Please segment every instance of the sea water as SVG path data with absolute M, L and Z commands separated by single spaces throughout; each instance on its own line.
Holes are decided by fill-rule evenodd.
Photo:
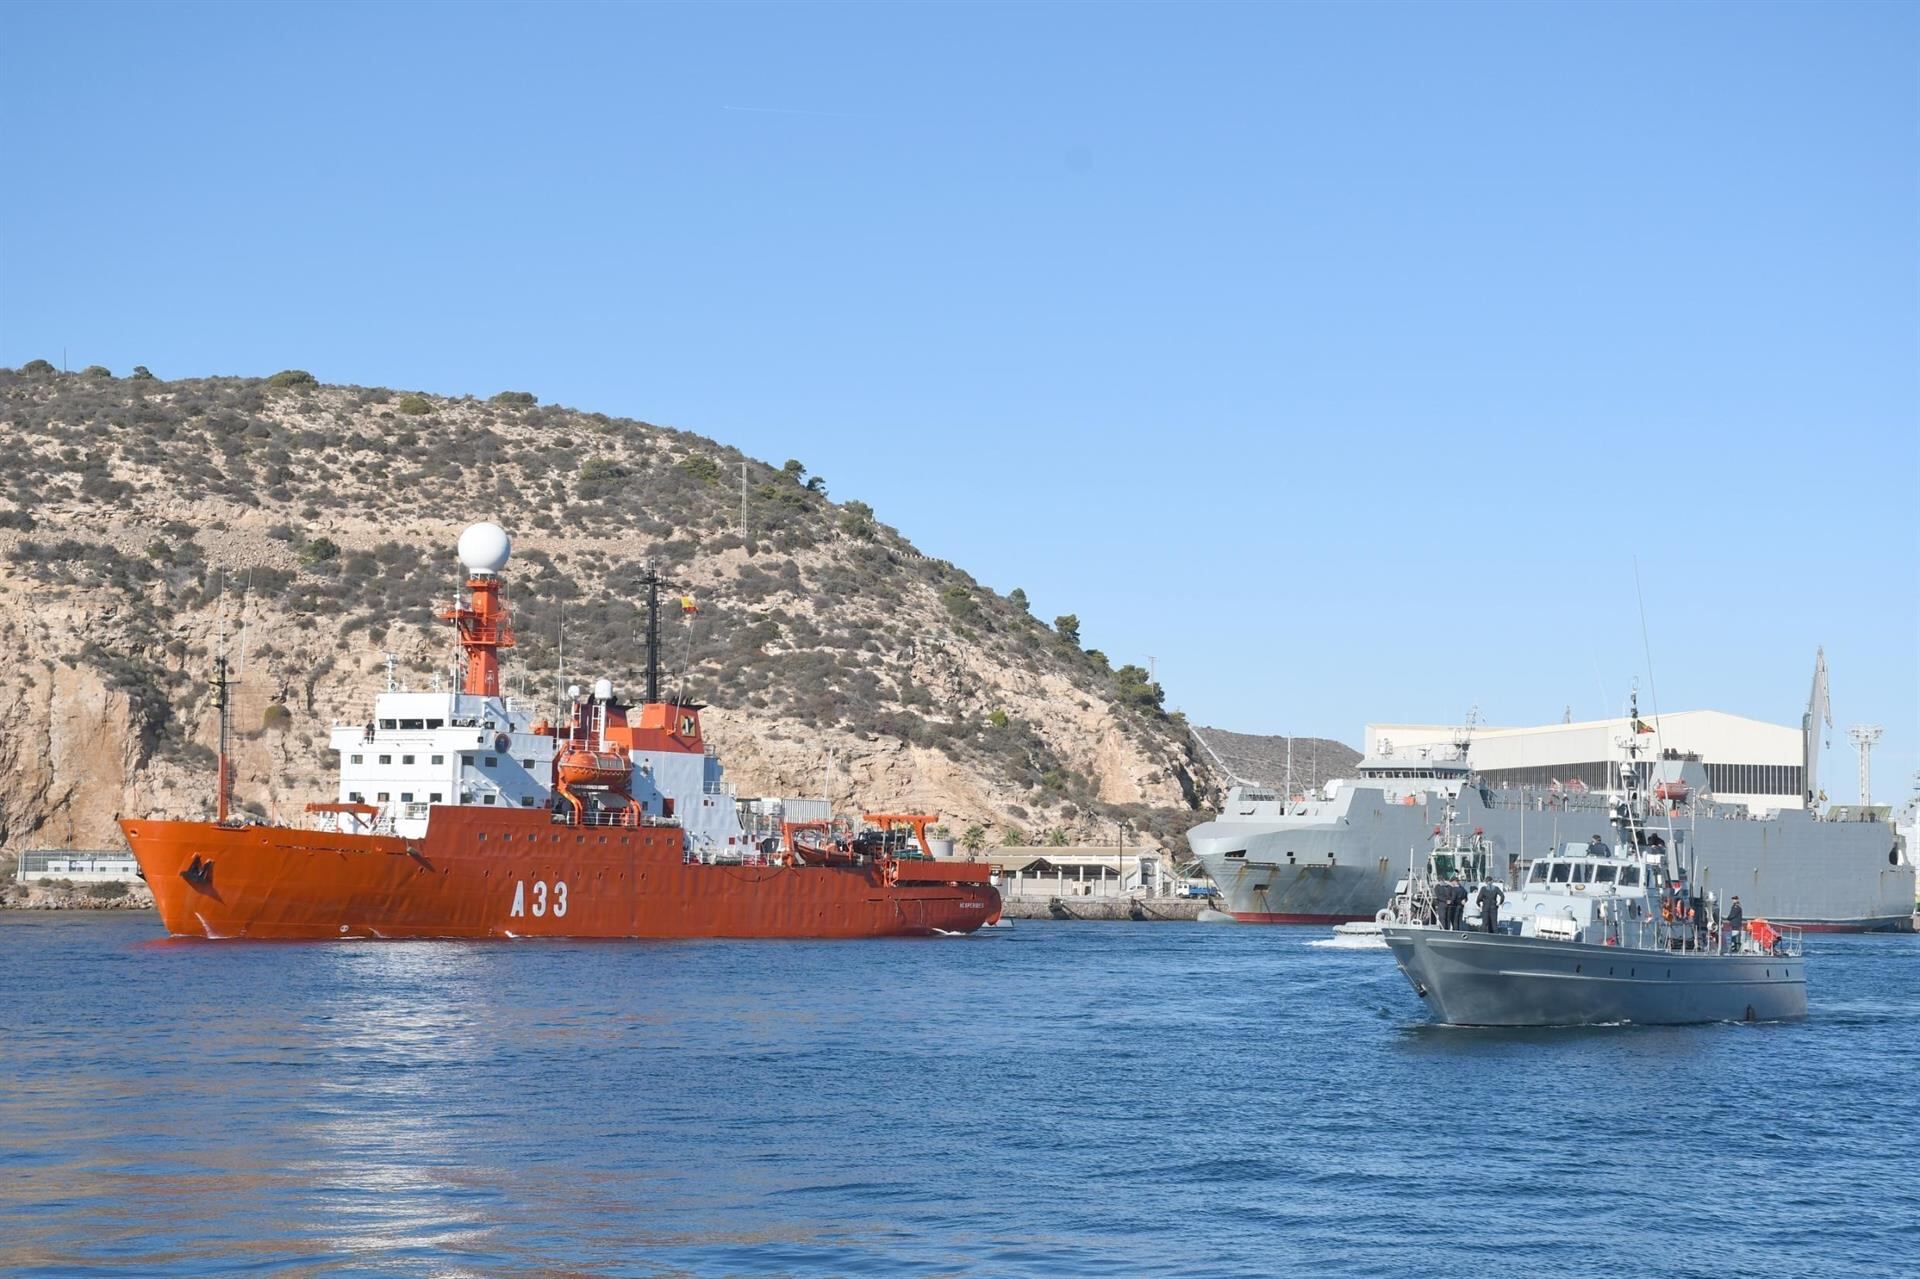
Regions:
M 1796 1024 L 1512 1032 L 1433 1028 L 1385 951 L 1320 947 L 1320 928 L 1031 922 L 991 937 L 850 943 L 202 943 L 165 940 L 151 914 L 0 915 L 0 1275 L 587 1275 L 1857 1275 L 1909 1273 L 1920 1237 L 1920 1198 L 1911 1164 L 1920 1091 L 1920 938 L 1812 937 L 1809 1020 Z

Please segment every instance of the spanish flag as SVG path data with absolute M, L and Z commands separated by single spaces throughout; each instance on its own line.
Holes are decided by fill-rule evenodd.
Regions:
M 683 595 L 680 600 L 683 616 L 691 617 L 700 611 L 691 595 Z
M 1641 719 L 1635 718 L 1632 722 L 1632 726 L 1634 734 L 1650 734 L 1655 732 L 1654 728 Z

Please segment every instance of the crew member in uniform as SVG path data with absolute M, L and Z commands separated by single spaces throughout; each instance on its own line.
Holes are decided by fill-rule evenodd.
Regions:
M 1729 940 L 1729 949 L 1738 950 L 1744 925 L 1744 914 L 1739 895 L 1734 895 L 1731 900 L 1730 906 L 1724 920 L 1725 931 Z
M 1451 916 L 1449 927 L 1457 932 L 1462 927 L 1467 899 L 1467 893 L 1460 881 L 1459 871 L 1454 871 L 1451 883 Z
M 1504 890 L 1490 878 L 1481 885 L 1478 894 L 1478 899 L 1484 931 L 1490 934 L 1497 931 L 1499 906 L 1504 898 Z

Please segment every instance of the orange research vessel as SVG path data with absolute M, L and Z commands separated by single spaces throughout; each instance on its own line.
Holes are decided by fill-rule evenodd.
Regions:
M 571 689 L 559 716 L 537 719 L 500 691 L 499 652 L 515 643 L 499 589 L 511 542 L 495 524 L 466 529 L 457 548 L 466 574 L 466 601 L 440 614 L 457 632 L 465 664 L 458 690 L 409 691 L 396 685 L 391 668 L 367 723 L 333 728 L 341 775 L 335 801 L 309 805 L 310 829 L 229 817 L 225 659 L 215 662 L 221 737 L 216 821 L 123 820 L 121 824 L 170 934 L 200 938 L 841 938 L 966 933 L 998 921 L 1002 904 L 987 863 L 932 858 L 922 814 L 873 816 L 881 829 L 835 837 L 820 801 L 736 801 L 701 734 L 698 704 L 659 696 L 659 579 L 648 575 L 648 696 L 639 706 L 616 700 L 610 680 Z M 911 843 L 895 827 L 912 826 Z

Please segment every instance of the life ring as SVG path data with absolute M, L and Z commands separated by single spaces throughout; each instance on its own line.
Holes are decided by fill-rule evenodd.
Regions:
M 1383 907 L 1375 914 L 1375 922 L 1384 925 L 1393 922 L 1393 913 L 1391 909 Z
M 504 752 L 508 751 L 511 744 L 511 739 L 509 735 L 505 733 L 496 734 L 495 741 L 495 747 L 497 751 Z

